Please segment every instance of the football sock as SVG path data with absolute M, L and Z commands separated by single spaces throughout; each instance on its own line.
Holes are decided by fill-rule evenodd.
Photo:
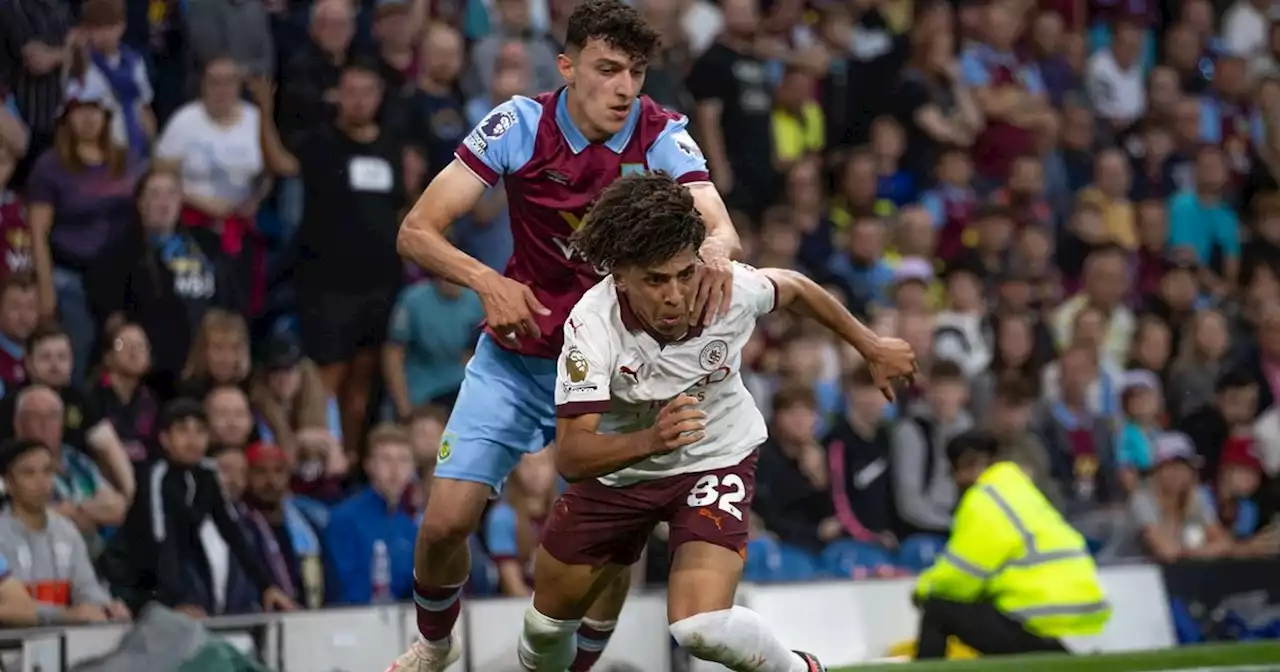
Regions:
M 562 672 L 568 668 L 576 653 L 574 632 L 581 626 L 581 620 L 560 620 L 547 617 L 530 605 L 525 614 L 524 622 L 518 645 L 519 662 L 528 670 L 539 672 Z
M 730 609 L 700 613 L 671 624 L 669 630 L 674 639 L 693 656 L 702 660 L 719 663 L 737 672 L 808 672 L 808 666 L 797 654 L 789 650 L 769 631 L 757 613 L 740 606 L 735 606 Z
M 585 618 L 577 631 L 577 654 L 570 668 L 570 672 L 589 672 L 594 664 L 598 661 L 606 647 L 616 625 L 616 621 L 601 621 Z
M 431 587 L 418 582 L 415 577 L 414 590 L 414 599 L 418 629 L 424 640 L 433 648 L 446 648 L 450 646 L 452 632 L 461 611 L 461 596 L 464 585 Z

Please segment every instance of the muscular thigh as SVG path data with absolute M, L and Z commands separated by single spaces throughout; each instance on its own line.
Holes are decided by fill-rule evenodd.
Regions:
M 629 566 L 638 560 L 656 523 L 662 518 L 671 493 L 661 488 L 654 488 L 652 482 L 623 487 L 608 487 L 593 478 L 572 484 L 554 503 L 551 515 L 542 530 L 542 546 L 548 554 L 565 565 L 574 566 L 602 567 L 608 565 Z

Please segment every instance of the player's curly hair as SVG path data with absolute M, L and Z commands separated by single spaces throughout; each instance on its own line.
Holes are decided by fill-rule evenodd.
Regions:
M 621 177 L 603 190 L 585 217 L 583 226 L 572 235 L 571 242 L 577 251 L 592 265 L 606 271 L 628 266 L 645 268 L 663 264 L 691 246 L 697 252 L 706 237 L 706 227 L 689 190 L 665 172 L 649 172 Z
M 658 33 L 645 21 L 637 11 L 620 0 L 587 0 L 577 6 L 569 17 L 566 34 L 566 43 L 570 48 L 581 49 L 592 39 L 599 39 L 638 61 L 644 62 L 649 60 L 657 50 L 660 40 Z

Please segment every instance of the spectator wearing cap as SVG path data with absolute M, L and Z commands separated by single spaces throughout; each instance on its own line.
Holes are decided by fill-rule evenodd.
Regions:
M 262 440 L 280 445 L 295 466 L 295 487 L 300 493 L 326 501 L 336 501 L 341 495 L 339 482 L 346 473 L 349 455 L 357 455 L 354 444 L 349 453 L 344 453 L 342 441 L 343 434 L 336 402 L 328 391 L 315 364 L 303 356 L 300 345 L 288 335 L 280 335 L 269 343 L 263 366 L 253 378 L 250 396 L 258 421 L 258 434 Z
M 1197 474 L 1201 460 L 1190 440 L 1184 433 L 1168 432 L 1157 436 L 1154 441 L 1152 470 L 1143 486 L 1134 493 L 1129 502 L 1130 515 L 1137 531 L 1134 541 L 1143 554 L 1161 563 L 1171 563 L 1184 558 L 1210 559 L 1222 557 L 1232 552 L 1233 542 L 1229 534 L 1218 522 L 1211 500 L 1199 490 Z
M 223 56 L 209 59 L 200 72 L 199 96 L 176 111 L 166 125 L 155 148 L 156 164 L 181 176 L 183 206 L 179 220 L 183 226 L 208 230 L 219 241 L 215 248 L 203 251 L 207 257 L 219 252 L 234 269 L 234 278 L 247 296 L 247 304 L 236 308 L 253 312 L 261 306 L 265 280 L 260 237 L 254 225 L 259 206 L 271 187 L 270 181 L 261 179 L 264 173 L 263 145 L 259 135 L 261 115 L 271 113 L 242 100 L 243 66 L 230 58 Z
M 165 405 L 158 423 L 159 441 L 165 455 L 146 470 L 145 483 L 107 550 L 102 563 L 104 575 L 134 612 L 152 600 L 196 616 L 244 612 L 259 604 L 268 611 L 293 609 L 294 604 L 261 564 L 240 528 L 237 512 L 226 502 L 216 471 L 204 463 L 209 437 L 207 424 L 199 402 L 183 398 Z
M 233 2 L 229 0 L 189 0 L 181 5 L 187 47 L 193 72 L 201 72 L 216 57 L 229 57 L 254 75 L 270 75 L 276 72 L 275 51 L 265 3 L 260 0 Z
M 39 314 L 36 284 L 29 274 L 7 275 L 0 283 L 0 397 L 5 391 L 19 387 L 26 379 L 26 372 L 23 365 L 26 343 L 37 327 Z
M 25 584 L 29 593 L 36 599 L 39 622 L 43 625 L 85 623 L 128 619 L 131 613 L 120 601 L 114 600 L 98 580 L 84 539 L 74 523 L 57 511 L 53 504 L 55 474 L 58 469 L 53 452 L 42 442 L 29 439 L 13 439 L 0 444 L 0 471 L 3 475 L 9 503 L 0 514 L 0 555 L 14 559 L 10 566 L 11 576 Z
M 1168 382 L 1168 399 L 1171 403 L 1170 413 L 1176 419 L 1181 419 L 1211 403 L 1213 399 L 1215 382 L 1225 372 L 1231 356 L 1231 336 L 1227 319 L 1220 310 L 1209 308 L 1197 311 L 1185 330 L 1177 348 L 1177 353 L 1169 369 Z
M 1217 292 L 1224 291 L 1236 282 L 1239 270 L 1240 244 L 1238 231 L 1240 224 L 1238 216 L 1225 197 L 1229 175 L 1222 150 L 1207 146 L 1200 150 L 1195 159 L 1195 184 L 1193 188 L 1182 190 L 1170 200 L 1168 245 L 1173 248 L 1186 248 L 1194 252 L 1197 263 L 1210 271 L 1201 275 L 1214 278 L 1208 289 Z M 1219 254 L 1222 261 L 1220 268 L 1214 269 L 1209 266 Z
M 155 425 L 159 409 L 159 396 L 144 382 L 150 368 L 152 346 L 145 332 L 139 325 L 132 323 L 120 323 L 109 328 L 104 336 L 102 375 L 92 386 L 89 393 L 113 427 L 134 465 L 139 466 L 157 457 L 155 442 Z
M 13 421 L 14 433 L 17 438 L 39 443 L 47 448 L 53 457 L 55 466 L 53 490 L 56 511 L 71 521 L 90 544 L 96 554 L 100 547 L 102 528 L 118 526 L 124 518 L 128 502 L 103 477 L 97 466 L 83 453 L 65 444 L 62 429 L 64 410 L 62 401 L 54 390 L 37 384 L 25 388 L 16 394 L 15 411 Z
M 364 469 L 370 483 L 368 487 L 350 496 L 334 509 L 323 536 L 330 600 L 340 604 L 356 605 L 409 599 L 413 589 L 414 545 L 418 526 L 413 515 L 407 509 L 403 496 L 413 477 L 413 457 L 409 438 L 401 427 L 383 424 L 369 432 Z M 389 565 L 384 585 L 374 585 L 373 576 L 380 549 Z
M 406 419 L 416 408 L 426 403 L 450 409 L 462 383 L 467 355 L 479 334 L 475 327 L 483 317 L 483 308 L 476 292 L 441 279 L 421 281 L 405 288 L 397 299 L 388 330 L 388 340 L 382 351 L 382 371 L 398 416 Z
M 243 527 L 248 530 L 250 540 L 258 551 L 259 559 L 278 585 L 295 601 L 311 609 L 323 607 L 325 591 L 320 542 L 316 531 L 290 497 L 289 485 L 292 475 L 289 462 L 283 450 L 274 444 L 259 442 L 250 445 L 243 453 L 249 471 L 243 498 Z
M 122 44 L 126 23 L 124 0 L 88 0 L 80 8 L 80 28 L 84 32 L 86 44 L 72 61 L 71 75 L 108 92 L 103 101 L 104 108 L 110 112 L 111 135 L 113 142 L 135 156 L 146 157 L 149 153 L 149 146 L 156 133 L 156 121 L 150 107 L 154 97 L 143 57 L 132 48 Z
M 212 230 L 179 226 L 183 200 L 182 180 L 177 172 L 163 167 L 153 167 L 139 179 L 136 208 L 139 224 L 114 242 L 93 274 L 91 297 L 98 313 L 133 322 L 145 330 L 153 346 L 149 378 L 165 395 L 172 391 L 189 356 L 191 345 L 207 312 L 214 307 L 234 308 L 244 304 L 232 272 L 221 252 L 217 236 Z
M 1268 556 L 1280 553 L 1280 530 L 1263 519 L 1258 500 L 1265 477 L 1262 464 L 1255 452 L 1252 438 L 1246 435 L 1229 438 L 1224 446 L 1218 469 L 1217 480 L 1202 486 L 1203 496 L 1207 496 L 1213 504 L 1220 523 L 1236 541 L 1235 555 Z
M 203 399 L 212 388 L 223 385 L 232 385 L 248 391 L 250 382 L 249 378 L 252 364 L 248 327 L 242 315 L 222 309 L 211 309 L 205 313 L 190 348 L 179 379 L 178 391 L 181 396 Z
M 39 289 L 42 318 L 58 318 L 73 340 L 77 378 L 83 378 L 97 334 L 97 323 L 92 313 L 84 277 L 101 259 L 109 243 L 125 233 L 131 221 L 133 190 L 144 166 L 112 143 L 110 135 L 110 114 L 104 106 L 109 92 L 93 81 L 72 82 L 67 86 L 65 106 L 58 121 L 54 145 L 41 156 L 32 171 L 27 188 L 28 220 L 31 228 L 33 259 Z
M 1128 490 L 1136 489 L 1140 481 L 1140 475 L 1150 470 L 1153 458 L 1153 440 L 1162 431 L 1163 401 L 1159 379 L 1149 371 L 1135 370 L 1127 372 L 1120 386 L 1120 397 L 1119 408 L 1121 416 L 1116 448 L 1117 460 L 1122 480 Z

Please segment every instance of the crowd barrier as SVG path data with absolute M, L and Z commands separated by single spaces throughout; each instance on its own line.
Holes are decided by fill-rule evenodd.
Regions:
M 739 592 L 740 603 L 757 611 L 789 646 L 815 653 L 828 665 L 839 666 L 881 658 L 894 645 L 914 637 L 917 615 L 909 600 L 913 581 L 906 579 L 830 581 L 781 585 L 744 585 Z M 417 631 L 411 605 L 390 605 L 274 615 L 270 614 L 209 619 L 208 627 L 280 672 L 382 672 Z M 1102 634 L 1069 643 L 1078 652 L 1108 652 L 1157 649 L 1176 645 L 1161 569 L 1153 566 L 1132 565 L 1103 568 L 1102 576 L 1115 616 Z M 62 672 L 78 662 L 111 650 L 125 631 L 125 625 L 106 625 L 0 632 L 0 641 L 8 649 L 1 661 L 4 672 Z M 515 672 L 515 643 L 528 600 L 512 598 L 468 599 L 461 620 L 465 656 L 449 672 Z M 629 664 L 644 672 L 671 672 L 664 592 L 642 591 L 631 596 L 607 652 L 606 661 Z M 722 670 L 719 666 L 698 665 L 695 672 Z

